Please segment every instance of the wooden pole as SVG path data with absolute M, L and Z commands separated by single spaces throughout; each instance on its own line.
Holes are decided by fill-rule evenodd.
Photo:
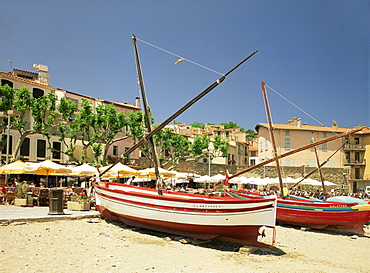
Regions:
M 267 95 L 266 88 L 265 89 L 265 84 L 262 80 L 261 84 L 262 86 L 262 91 L 265 105 L 266 115 L 268 120 L 269 126 L 269 131 L 272 144 L 273 148 L 274 158 L 278 175 L 280 188 L 280 192 L 281 198 L 285 196 L 283 192 L 284 187 L 283 185 L 281 172 L 279 160 L 276 145 L 274 134 L 274 130 L 271 117 Z
M 328 161 L 329 163 L 330 158 L 334 156 L 338 151 L 340 151 L 347 142 L 345 140 L 342 145 L 330 156 L 322 163 L 320 164 L 318 168 L 316 168 L 307 174 L 299 181 L 290 187 L 290 189 L 294 188 L 297 185 L 303 181 L 307 178 L 312 174 L 318 170 L 319 168 L 320 166 L 320 168 L 324 166 Z
M 100 175 L 102 175 L 108 171 L 125 157 L 142 145 L 142 144 L 146 142 L 156 133 L 176 118 L 186 110 L 211 91 L 216 87 L 223 82 L 228 75 L 258 52 L 258 50 L 256 50 L 226 73 L 226 74 L 216 81 L 203 91 L 172 115 L 155 128 L 139 141 L 129 149 L 122 154 L 120 158 L 119 158 L 108 168 Z
M 317 146 L 324 143 L 332 141 L 339 138 L 346 137 L 347 137 L 368 127 L 362 126 L 347 132 L 343 133 L 330 137 L 324 139 L 310 144 L 308 145 L 297 148 L 285 153 L 278 156 L 279 159 L 286 157 L 301 151 Z M 266 160 L 255 165 L 245 169 L 229 177 L 229 179 L 236 177 L 254 169 L 272 162 L 276 159 L 275 158 L 271 158 L 273 159 Z
M 314 147 L 316 159 L 319 173 L 322 184 L 323 189 L 324 193 L 327 193 L 326 187 L 324 183 L 324 179 L 320 165 L 319 159 L 316 147 Z
M 150 115 L 150 111 L 147 100 L 142 73 L 139 56 L 136 40 L 136 36 L 134 35 L 133 34 L 132 39 L 134 48 L 134 52 L 137 69 L 139 86 L 141 93 L 143 104 L 145 115 L 145 121 L 148 132 L 152 132 L 152 127 Z M 156 146 L 153 140 L 152 136 L 148 138 L 148 141 L 152 154 L 154 166 L 156 178 L 158 193 L 162 195 L 163 186 L 163 182 L 160 176 L 158 168 L 159 168 L 159 162 L 156 149 Z

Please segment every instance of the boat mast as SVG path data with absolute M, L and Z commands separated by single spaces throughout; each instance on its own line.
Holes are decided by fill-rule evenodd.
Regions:
M 321 180 L 324 193 L 327 193 L 326 187 L 324 181 L 324 176 L 323 178 L 322 170 L 320 166 L 320 163 L 318 155 L 317 149 L 315 146 L 314 148 L 316 159 L 317 164 L 320 177 Z
M 330 158 L 332 158 L 336 153 L 342 149 L 347 142 L 348 141 L 344 141 L 342 145 L 331 155 L 322 163 L 316 168 L 307 174 L 302 177 L 302 179 L 296 183 L 294 185 L 290 186 L 290 189 L 294 188 L 297 185 L 303 181 L 320 168 L 324 166 L 328 161 L 329 163 Z
M 273 148 L 274 158 L 278 175 L 280 187 L 280 194 L 282 198 L 286 195 L 283 193 L 284 186 L 283 185 L 281 172 L 278 154 L 277 151 L 275 139 L 274 134 L 274 130 L 272 122 L 271 117 L 267 95 L 266 88 L 265 89 L 265 84 L 262 80 L 261 84 L 262 86 L 262 91 L 264 99 L 265 106 L 267 118 L 269 123 L 269 131 Z
M 139 55 L 136 40 L 136 36 L 132 34 L 132 43 L 133 41 L 135 59 L 137 70 L 137 74 L 139 85 L 140 90 L 142 98 L 145 115 L 145 119 L 146 127 L 149 133 L 152 131 L 152 127 L 150 113 L 150 109 L 148 105 L 145 89 L 142 74 Z M 163 184 L 163 182 L 160 176 L 158 168 L 159 168 L 159 162 L 158 158 L 155 144 L 152 136 L 148 138 L 148 143 L 150 147 L 152 154 L 154 165 L 155 173 L 156 177 L 157 187 L 159 194 L 162 194 Z
M 213 83 L 203 91 L 191 100 L 176 112 L 156 127 L 143 138 L 130 148 L 123 153 L 120 158 L 106 169 L 101 175 L 102 176 L 108 171 L 112 168 L 126 156 L 130 154 L 144 143 L 148 141 L 153 135 L 163 128 L 199 100 L 223 82 L 227 76 L 240 66 L 258 52 L 256 49 L 254 52 L 240 62 L 220 78 Z
M 351 136 L 354 133 L 361 131 L 366 128 L 368 128 L 366 126 L 362 126 L 352 130 L 348 132 L 343 133 L 315 142 L 305 146 L 300 147 L 285 153 L 278 156 L 279 159 L 286 157 L 301 151 L 317 146 L 324 143 L 332 141 L 339 138 Z M 272 158 L 259 163 L 243 170 L 229 177 L 229 179 L 239 176 L 245 173 L 257 168 L 261 166 L 263 166 L 272 162 L 276 159 Z

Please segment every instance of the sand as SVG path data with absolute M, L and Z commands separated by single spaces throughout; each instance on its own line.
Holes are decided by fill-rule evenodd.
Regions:
M 129 227 L 119 223 L 97 218 L 91 219 L 67 220 L 60 221 L 16 223 L 0 227 L 0 272 L 190 272 L 333 272 L 370 272 L 370 236 L 355 236 L 341 235 L 320 231 L 308 230 L 287 226 L 277 226 L 277 241 L 273 249 L 256 249 L 251 253 L 240 253 L 240 245 L 213 240 L 198 245 L 180 242 L 180 238 L 167 234 Z M 370 234 L 368 226 L 366 234 Z

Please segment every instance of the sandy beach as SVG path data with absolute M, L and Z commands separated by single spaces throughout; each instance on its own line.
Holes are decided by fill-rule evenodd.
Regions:
M 21 222 L 0 226 L 0 272 L 190 272 L 334 272 L 369 272 L 370 268 L 369 252 L 370 248 L 370 230 L 368 226 L 366 236 L 356 236 L 340 235 L 321 231 L 305 230 L 289 226 L 277 226 L 277 241 L 272 249 L 256 249 L 251 253 L 240 251 L 240 245 L 213 240 L 201 243 L 197 241 L 186 243 L 178 237 L 167 234 L 129 227 L 120 223 L 114 222 L 99 218 L 90 219 L 65 220 L 46 222 Z

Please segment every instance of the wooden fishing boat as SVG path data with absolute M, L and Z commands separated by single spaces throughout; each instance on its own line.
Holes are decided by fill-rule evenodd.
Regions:
M 339 134 L 290 151 L 284 154 L 278 155 L 275 142 L 273 126 L 264 82 L 261 82 L 267 117 L 269 125 L 270 136 L 273 148 L 274 156 L 270 159 L 248 168 L 234 175 L 230 176 L 230 179 L 258 167 L 269 163 L 275 161 L 279 180 L 281 196 L 277 199 L 277 222 L 318 229 L 324 229 L 331 230 L 343 233 L 364 234 L 364 225 L 370 221 L 370 205 L 359 205 L 356 203 L 334 202 L 323 202 L 293 198 L 284 193 L 285 190 L 283 185 L 279 162 L 279 159 L 309 148 L 314 148 L 318 145 L 336 139 L 349 136 L 358 131 L 360 131 L 366 127 L 357 128 L 345 133 Z M 261 196 L 254 193 L 242 191 L 235 192 L 231 190 L 225 194 L 237 198 L 260 198 Z M 321 176 L 321 168 L 327 161 L 321 165 L 318 161 L 318 170 Z M 324 183 L 323 183 L 324 192 L 327 192 Z M 266 198 L 272 198 L 264 196 Z
M 283 198 L 279 197 L 277 200 L 277 214 L 276 218 L 278 223 L 288 224 L 298 226 L 302 226 L 317 229 L 324 229 L 342 233 L 363 235 L 365 233 L 364 226 L 365 225 L 370 222 L 370 205 L 358 205 L 357 203 L 335 202 L 308 200 L 297 199 L 287 197 Z M 231 190 L 226 193 L 235 198 L 259 198 L 263 197 L 267 199 L 272 198 L 269 196 L 265 196 L 243 190 L 235 191 Z
M 115 183 L 94 182 L 96 194 L 96 206 L 101 215 L 109 219 L 122 222 L 128 225 L 205 240 L 216 239 L 247 245 L 262 247 L 271 247 L 275 241 L 274 235 L 270 245 L 259 241 L 265 233 L 263 228 L 272 228 L 275 235 L 276 209 L 276 198 L 266 199 L 262 197 L 250 199 L 239 199 L 227 197 L 214 197 L 174 192 L 163 190 L 162 195 L 158 194 L 157 190 Z
M 136 37 L 133 36 L 134 51 L 136 60 L 139 86 L 142 96 L 146 119 L 148 134 L 124 153 L 121 157 L 122 159 L 145 142 L 148 142 L 152 152 L 154 165 L 156 172 L 157 189 L 151 189 L 114 183 L 103 183 L 99 181 L 93 183 L 96 195 L 96 207 L 104 217 L 130 225 L 168 233 L 181 235 L 201 239 L 217 239 L 237 243 L 261 247 L 270 247 L 271 245 L 258 241 L 258 237 L 266 235 L 261 229 L 265 227 L 273 229 L 272 243 L 273 245 L 275 235 L 276 209 L 276 199 L 269 199 L 259 198 L 252 200 L 242 200 L 226 197 L 213 197 L 171 192 L 162 189 L 162 179 L 159 175 L 158 169 L 159 165 L 156 159 L 155 144 L 152 139 L 153 135 L 173 120 L 197 101 L 223 82 L 228 75 L 257 52 L 253 53 L 220 78 L 179 110 L 155 128 L 151 128 L 150 114 L 148 109 L 140 65 L 139 56 L 136 44 Z

